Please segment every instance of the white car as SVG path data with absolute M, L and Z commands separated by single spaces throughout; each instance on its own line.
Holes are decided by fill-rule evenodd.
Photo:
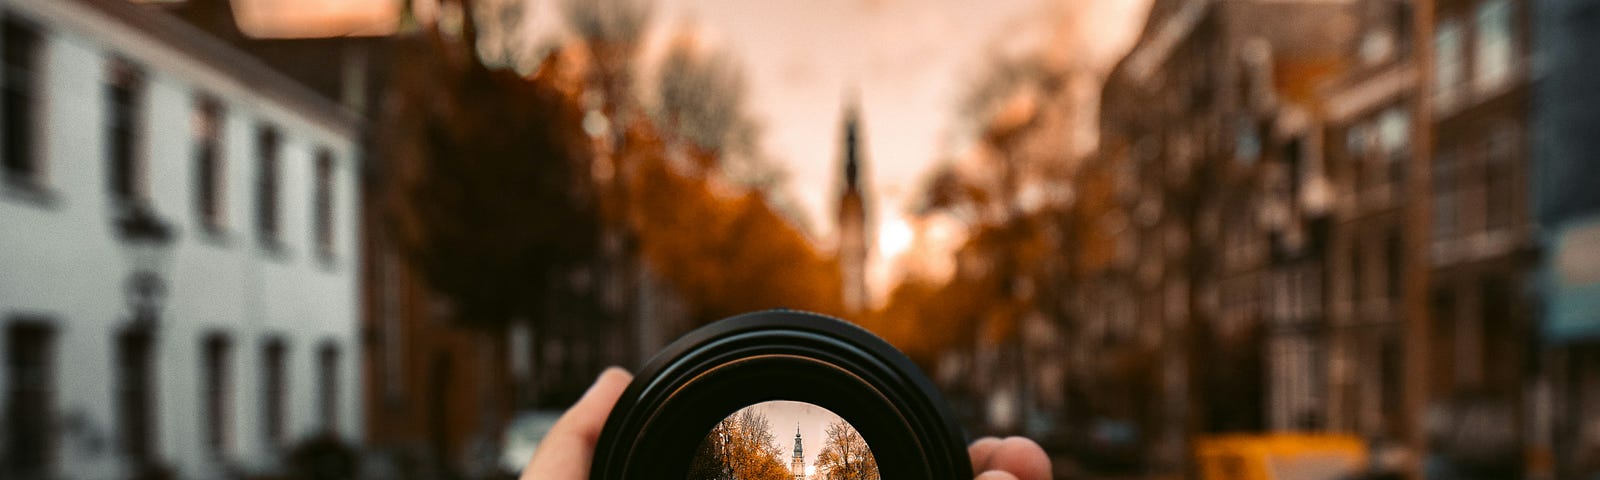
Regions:
M 533 410 L 521 412 L 515 415 L 504 430 L 500 465 L 503 470 L 509 472 L 520 472 L 528 463 L 539 444 L 552 428 L 564 411 Z

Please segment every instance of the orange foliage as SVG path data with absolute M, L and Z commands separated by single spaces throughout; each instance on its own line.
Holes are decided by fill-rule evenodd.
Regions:
M 684 297 L 692 318 L 703 322 L 756 310 L 776 308 L 798 309 L 836 315 L 841 309 L 839 270 L 834 259 L 818 252 L 805 234 L 771 207 L 758 192 L 738 189 L 695 167 L 717 163 L 700 158 L 686 162 L 670 163 L 660 138 L 648 126 L 637 125 L 629 129 L 618 163 L 629 169 L 625 221 L 638 235 L 641 256 Z M 687 156 L 705 156 L 693 151 Z

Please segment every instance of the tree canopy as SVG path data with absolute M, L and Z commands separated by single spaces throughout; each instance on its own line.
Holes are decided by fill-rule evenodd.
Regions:
M 598 232 L 595 192 L 587 178 L 592 151 L 580 127 L 580 109 L 555 83 L 553 69 L 544 69 L 534 78 L 523 78 L 508 70 L 490 70 L 455 41 L 431 31 L 410 40 L 408 60 L 396 66 L 393 90 L 377 144 L 386 158 L 383 209 L 396 241 L 428 280 L 430 287 L 451 299 L 459 317 L 471 323 L 498 324 L 514 316 L 539 312 L 541 296 L 582 260 L 593 256 Z
M 733 414 L 719 422 L 707 435 L 698 448 L 690 464 L 689 480 L 789 480 L 791 474 L 782 460 L 782 452 L 770 430 L 770 424 L 766 416 L 748 408 Z
M 816 464 L 816 476 L 821 480 L 879 480 L 880 474 L 878 466 L 868 444 L 852 426 L 841 420 L 829 425 L 822 449 L 819 453 Z

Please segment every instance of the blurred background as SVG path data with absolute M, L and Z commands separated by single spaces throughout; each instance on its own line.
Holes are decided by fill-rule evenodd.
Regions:
M 552 422 L 608 364 L 636 368 L 676 336 L 722 317 L 764 308 L 798 308 L 846 318 L 890 340 L 934 378 L 970 435 L 1028 435 L 1046 446 L 1059 478 L 1312 479 L 1591 479 L 1600 476 L 1600 69 L 1600 0 L 850 0 L 4 0 L 0 5 L 0 398 L 0 478 L 513 478 Z

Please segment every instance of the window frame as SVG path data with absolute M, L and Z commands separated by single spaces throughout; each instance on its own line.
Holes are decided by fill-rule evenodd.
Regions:
M 118 374 L 116 398 L 118 417 L 119 452 L 139 467 L 151 465 L 155 460 L 156 449 L 154 443 L 159 436 L 157 431 L 159 423 L 155 415 L 158 395 L 155 374 L 157 370 L 155 363 L 157 342 L 153 331 L 149 328 L 131 327 L 119 332 L 116 339 L 117 350 L 115 360 Z
M 260 243 L 271 249 L 281 248 L 282 228 L 282 210 L 281 206 L 283 139 L 282 133 L 276 125 L 263 121 L 257 126 L 254 134 L 256 163 L 256 217 L 255 228 Z
M 214 233 L 223 230 L 227 223 L 227 166 L 225 140 L 226 109 L 218 99 L 208 94 L 200 94 L 195 97 L 192 108 L 194 178 L 195 182 L 195 213 L 201 226 Z
M 43 186 L 47 179 L 48 170 L 42 150 L 40 97 L 45 83 L 41 79 L 47 35 L 42 26 L 32 21 L 9 12 L 0 18 L 0 31 L 4 44 L 3 61 L 0 65 L 0 121 L 6 126 L 0 135 L 0 176 L 7 185 L 35 189 Z M 22 121 L 13 121 L 12 116 L 24 117 Z M 17 93 L 19 84 L 25 92 Z
M 1508 0 L 1484 0 L 1475 7 L 1473 14 L 1474 37 L 1472 43 L 1472 83 L 1478 93 L 1490 93 L 1509 84 L 1516 72 L 1517 40 L 1515 13 L 1512 3 Z M 1499 36 L 1489 35 L 1498 27 Z
M 102 128 L 105 142 L 104 153 L 108 167 L 108 189 L 114 200 L 124 203 L 147 202 L 151 193 L 149 160 L 145 149 L 148 139 L 148 123 L 145 118 L 148 107 L 148 80 L 143 67 L 124 57 L 114 56 L 106 62 L 104 93 L 105 115 Z
M 207 452 L 213 459 L 224 459 L 233 448 L 233 394 L 232 369 L 233 347 L 231 339 L 225 334 L 220 332 L 206 335 L 201 343 L 201 359 L 202 379 L 201 388 L 203 412 L 202 438 Z
M 1521 150 L 1519 146 L 1523 141 L 1522 131 L 1513 121 L 1501 120 L 1490 124 L 1489 130 L 1483 137 L 1482 159 L 1483 231 L 1495 232 L 1513 228 L 1518 224 L 1519 201 L 1521 196 L 1520 177 L 1517 166 Z
M 60 392 L 59 377 L 59 330 L 45 318 L 19 317 L 9 320 L 5 330 L 5 383 L 6 397 L 4 414 L 5 444 L 10 446 L 7 463 L 0 465 L 0 474 L 25 478 L 53 476 L 59 468 L 61 440 L 59 432 L 53 430 L 59 419 L 57 402 Z M 22 371 L 28 359 L 19 358 L 30 338 L 35 341 L 37 365 L 31 366 L 39 369 L 37 385 L 25 385 L 27 376 Z M 18 444 L 38 447 L 32 452 L 18 448 Z M 26 396 L 36 386 L 36 396 Z M 31 406 L 38 411 L 22 411 Z
M 1437 152 L 1431 165 L 1432 227 L 1430 232 L 1434 245 L 1453 241 L 1463 233 L 1462 194 L 1462 186 L 1465 166 L 1462 151 L 1452 148 Z
M 1467 54 L 1466 30 L 1459 19 L 1446 17 L 1436 23 L 1433 41 L 1434 64 L 1433 99 L 1436 109 L 1450 109 L 1463 97 L 1462 87 L 1468 80 L 1466 76 L 1470 73 L 1467 68 L 1468 55 Z
M 324 261 L 331 261 L 337 251 L 336 201 L 337 197 L 337 161 L 331 148 L 325 146 L 317 148 L 313 158 L 312 197 L 312 221 L 313 243 Z
M 263 438 L 269 447 L 278 448 L 284 447 L 288 439 L 288 400 L 290 391 L 288 366 L 290 358 L 290 353 L 287 341 L 280 337 L 274 336 L 262 342 L 262 403 Z
M 339 434 L 339 403 L 341 378 L 340 369 L 343 354 L 338 343 L 331 340 L 323 342 L 318 348 L 316 356 L 316 371 L 318 386 L 317 408 L 318 420 L 323 433 Z

